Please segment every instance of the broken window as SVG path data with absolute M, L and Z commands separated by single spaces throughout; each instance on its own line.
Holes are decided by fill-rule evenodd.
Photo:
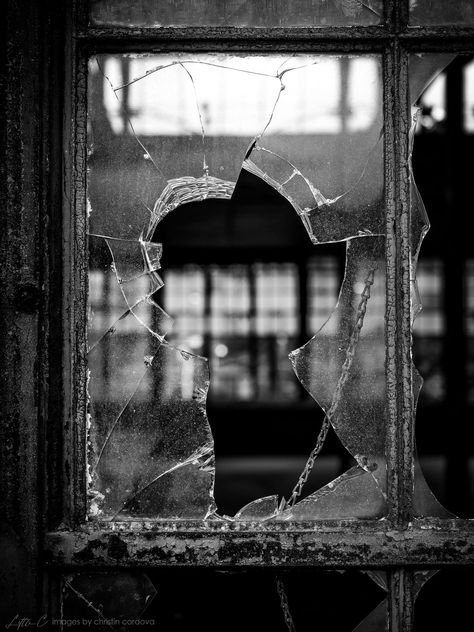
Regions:
M 110 519 L 136 518 L 269 521 L 300 521 L 330 519 L 379 519 L 386 515 L 385 228 L 381 62 L 377 56 L 176 54 L 172 55 L 108 55 L 90 60 L 89 143 L 89 241 L 90 245 L 89 380 L 90 409 L 89 462 L 91 516 Z M 206 409 L 209 388 L 215 400 L 293 402 L 305 391 L 324 414 L 307 447 L 308 457 L 288 491 L 272 490 L 229 515 L 214 503 L 215 449 Z M 307 287 L 329 287 L 332 305 L 318 306 L 317 292 L 307 299 L 302 320 L 298 261 L 267 262 L 261 257 L 273 228 L 272 212 L 256 206 L 246 223 L 239 215 L 239 201 L 254 181 L 272 191 L 298 221 L 314 254 L 305 269 Z M 166 269 L 167 248 L 176 263 L 190 244 L 197 251 L 214 246 L 228 251 L 251 245 L 257 254 L 255 262 L 199 265 L 194 261 Z M 331 427 L 347 456 L 336 476 L 310 491 L 307 485 Z M 419 97 L 427 82 L 450 60 L 449 56 L 417 57 L 412 60 L 412 101 Z M 420 301 L 414 277 L 417 255 L 429 221 L 413 182 L 412 247 L 414 313 Z M 450 516 L 431 494 L 418 463 L 415 467 L 415 515 Z M 336 242 L 346 244 L 345 272 L 338 288 L 331 270 L 331 258 L 317 258 L 317 248 Z M 426 312 L 421 322 L 436 329 L 438 321 Z M 420 276 L 423 286 L 431 279 L 425 265 Z M 308 323 L 316 327 L 311 338 Z M 314 271 L 324 271 L 319 281 Z
M 73 627 L 72 617 L 87 619 L 76 627 L 190 629 L 202 620 L 209 629 L 388 629 L 393 632 L 453 625 L 452 592 L 456 577 L 435 571 L 474 561 L 473 524 L 465 518 L 469 467 L 472 473 L 472 238 L 466 222 L 472 202 L 471 70 L 473 33 L 467 3 L 328 0 L 308 3 L 258 2 L 137 2 L 74 0 L 56 13 L 48 2 L 26 11 L 6 7 L 13 34 L 7 47 L 6 122 L 7 240 L 15 247 L 6 267 L 8 320 L 5 360 L 15 379 L 6 380 L 14 413 L 6 427 L 8 577 L 15 605 L 56 619 L 52 626 Z M 460 26 L 435 26 L 441 19 Z M 427 235 L 428 215 L 436 228 Z

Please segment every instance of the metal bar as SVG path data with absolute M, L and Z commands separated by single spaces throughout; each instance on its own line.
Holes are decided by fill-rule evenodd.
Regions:
M 317 43 L 334 40 L 355 42 L 359 40 L 371 42 L 396 37 L 408 37 L 419 40 L 440 38 L 445 41 L 474 36 L 474 25 L 426 26 L 407 26 L 407 14 L 397 17 L 398 25 L 391 16 L 401 4 L 395 0 L 391 2 L 386 2 L 388 18 L 392 23 L 388 26 L 346 26 L 263 28 L 218 26 L 182 27 L 93 27 L 78 30 L 76 37 L 80 40 L 136 40 L 146 41 L 148 46 L 151 41 L 186 39 L 195 39 L 223 41 L 244 40 L 310 40 Z
M 63 385 L 64 395 L 63 426 L 63 522 L 71 525 L 83 523 L 86 513 L 86 416 L 87 404 L 86 389 L 87 373 L 86 356 L 87 262 L 86 164 L 87 122 L 86 100 L 87 94 L 87 60 L 76 45 L 72 30 L 76 18 L 72 12 L 69 16 L 70 23 L 66 31 L 70 34 L 66 46 L 64 129 L 64 154 L 66 158 L 64 167 L 63 220 L 63 304 L 62 308 L 66 330 L 63 337 L 63 365 L 65 373 Z
M 97 40 L 104 39 L 127 40 L 134 39 L 148 42 L 156 40 L 197 39 L 224 41 L 229 42 L 233 40 L 270 40 L 301 39 L 317 41 L 332 39 L 352 41 L 360 39 L 367 39 L 371 41 L 389 36 L 389 31 L 382 26 L 334 26 L 312 27 L 273 27 L 267 28 L 257 27 L 211 26 L 159 27 L 140 27 L 110 26 L 92 27 L 77 31 L 77 38 L 83 40 Z
M 389 595 L 388 604 L 388 622 L 390 632 L 412 632 L 413 628 L 414 602 L 413 572 L 411 569 L 399 568 L 389 573 L 388 580 Z
M 460 30 L 454 33 L 446 32 L 438 32 L 426 31 L 423 35 L 414 30 L 410 30 L 400 35 L 399 39 L 405 48 L 413 52 L 463 52 L 470 53 L 474 52 L 474 34 L 471 29 Z
M 406 52 L 401 50 L 398 42 L 394 42 L 384 60 L 385 155 L 386 167 L 385 172 L 387 219 L 387 240 L 386 257 L 387 273 L 386 362 L 388 415 L 387 450 L 389 518 L 394 525 L 404 528 L 410 520 L 413 489 L 413 402 L 411 376 L 410 273 L 409 207 L 408 136 L 409 125 L 408 110 L 408 61 Z
M 387 302 L 386 365 L 388 417 L 387 448 L 388 519 L 403 534 L 410 523 L 413 499 L 414 404 L 413 400 L 411 356 L 410 241 L 410 196 L 408 160 L 409 108 L 408 55 L 396 38 L 391 44 L 384 59 L 384 117 L 386 133 L 385 142 L 385 189 L 387 214 L 386 263 L 387 275 L 386 298 Z M 413 628 L 413 604 L 412 575 L 400 567 L 389 572 L 387 621 L 390 632 L 410 632 Z M 407 0 L 395 4 L 393 16 L 393 23 L 397 32 L 404 31 L 409 19 L 409 4 Z
M 107 529 L 91 529 L 72 532 L 55 532 L 47 534 L 44 553 L 46 564 L 53 566 L 111 568 L 117 567 L 192 566 L 223 566 L 298 567 L 303 566 L 334 567 L 441 566 L 453 564 L 465 565 L 474 563 L 474 528 L 450 530 L 418 528 L 407 531 L 397 530 L 381 531 L 365 524 L 359 531 L 349 531 L 344 527 L 323 530 L 308 526 L 303 530 L 299 524 L 266 527 L 266 531 L 259 531 L 255 523 L 223 528 L 221 523 L 206 531 L 189 528 L 163 530 L 160 526 L 138 531 L 138 523 L 123 524 Z
M 226 40 L 222 39 L 181 37 L 168 39 L 162 38 L 151 39 L 127 38 L 121 39 L 108 39 L 84 40 L 78 43 L 84 48 L 86 54 L 141 52 L 147 53 L 172 52 L 227 52 L 245 53 L 254 54 L 274 53 L 277 49 L 279 53 L 296 52 L 311 52 L 316 54 L 329 53 L 372 53 L 381 52 L 389 39 L 371 40 L 330 39 L 324 40 L 293 38 L 278 39 L 262 38 L 241 38 Z
M 431 39 L 443 42 L 450 42 L 465 38 L 471 38 L 471 42 L 474 35 L 474 24 L 472 25 L 454 25 L 446 26 L 442 25 L 438 26 L 409 26 L 402 32 L 398 36 L 404 39 L 407 38 L 421 40 Z

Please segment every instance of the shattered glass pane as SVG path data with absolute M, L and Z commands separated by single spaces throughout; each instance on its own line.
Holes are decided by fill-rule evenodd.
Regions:
M 141 0 L 131 3 L 124 0 L 99 0 L 91 3 L 90 16 L 92 25 L 135 26 L 155 27 L 166 26 L 237 26 L 260 27 L 293 26 L 362 25 L 370 25 L 379 24 L 382 20 L 383 0 L 280 0 L 276 1 L 262 0 L 191 0 L 167 0 L 157 3 L 153 0 Z
M 358 465 L 298 505 L 295 494 L 288 503 L 273 495 L 250 503 L 236 513 L 233 520 L 320 519 L 327 517 L 379 517 L 385 514 L 384 409 L 384 236 L 381 60 L 373 56 L 293 56 L 178 55 L 107 56 L 90 61 L 89 201 L 91 253 L 89 343 L 91 418 L 90 446 L 91 514 L 103 517 L 207 518 L 213 515 L 214 448 L 205 411 L 209 380 L 207 359 L 166 342 L 173 321 L 160 306 L 162 245 L 152 241 L 160 221 L 184 204 L 207 199 L 230 200 L 242 169 L 261 179 L 290 202 L 313 244 L 348 240 L 346 275 L 336 307 L 314 338 L 289 355 L 298 379 L 327 413 L 327 420 Z M 256 307 L 255 323 L 258 334 L 260 309 L 273 309 L 282 323 L 279 305 Z M 283 328 L 294 336 L 295 326 L 289 313 Z M 256 275 L 256 290 L 264 277 Z
M 196 303 L 189 313 L 196 320 L 194 336 L 201 342 L 182 348 L 168 342 L 173 319 L 160 306 L 163 282 L 159 273 L 166 247 L 152 241 L 162 220 L 185 204 L 207 200 L 231 200 L 241 172 L 246 172 L 266 183 L 290 202 L 313 244 L 347 241 L 345 275 L 335 307 L 312 338 L 290 353 L 289 360 L 300 382 L 326 415 L 307 463 L 289 498 L 280 500 L 277 493 L 248 503 L 229 520 L 315 520 L 344 518 L 377 519 L 386 515 L 385 229 L 381 63 L 377 56 L 293 56 L 179 55 L 108 55 L 90 61 L 89 159 L 90 247 L 89 387 L 91 420 L 89 460 L 91 515 L 113 518 L 207 519 L 214 516 L 214 445 L 206 413 L 206 401 L 210 380 L 208 362 L 198 351 L 206 348 L 203 306 Z M 304 498 L 303 489 L 331 427 L 354 462 L 331 482 Z M 415 274 L 417 255 L 429 225 L 423 204 L 412 179 L 412 226 L 413 314 L 421 309 Z M 432 78 L 449 60 L 449 55 L 414 56 L 411 65 L 411 95 L 414 103 Z M 449 516 L 430 492 L 417 461 L 415 469 L 415 515 Z M 241 310 L 249 311 L 250 280 L 246 286 L 236 267 L 231 275 L 215 268 L 215 276 L 231 278 L 232 295 L 241 296 Z M 295 335 L 296 319 L 271 306 L 289 335 Z M 205 279 L 196 276 L 195 292 L 208 292 Z M 259 305 L 249 320 L 259 334 Z M 422 383 L 414 368 L 415 393 Z M 229 328 L 224 309 L 220 323 Z M 229 349 L 213 350 L 223 358 Z M 265 279 L 257 274 L 255 287 Z
M 95 514 L 119 518 L 131 516 L 204 519 L 214 510 L 212 494 L 214 477 L 213 460 L 213 441 L 206 419 L 205 402 L 209 381 L 207 360 L 177 349 L 153 337 L 140 372 L 130 372 L 130 353 L 139 356 L 142 351 L 137 345 L 129 349 L 122 343 L 119 329 L 93 350 L 90 386 L 93 448 L 91 459 L 91 472 L 97 491 L 93 497 Z M 96 358 L 108 363 L 111 374 L 123 374 L 122 365 L 124 354 L 127 362 L 122 391 L 109 402 L 102 399 L 103 393 L 100 381 L 95 374 Z M 102 367 L 97 362 L 97 373 L 101 374 Z M 102 349 L 104 343 L 109 347 Z
M 325 519 L 333 515 L 338 518 L 350 517 L 369 518 L 381 517 L 385 513 L 386 481 L 385 442 L 386 407 L 384 318 L 385 308 L 384 238 L 380 237 L 366 237 L 348 241 L 345 276 L 336 308 L 322 330 L 305 345 L 290 355 L 296 373 L 303 385 L 322 408 L 340 440 L 359 465 L 347 472 L 324 488 L 309 496 L 281 514 L 280 519 Z M 331 333 L 323 336 L 326 325 Z
M 447 0 L 410 0 L 410 23 L 414 25 L 447 25 L 451 24 L 468 25 L 474 24 L 474 3 L 470 0 L 458 0 L 445 2 Z
M 244 507 L 232 518 L 237 521 L 241 520 L 246 521 L 256 520 L 258 521 L 270 519 L 274 517 L 278 514 L 279 507 L 278 506 L 278 496 L 269 496 L 269 497 L 258 499 L 250 503 Z

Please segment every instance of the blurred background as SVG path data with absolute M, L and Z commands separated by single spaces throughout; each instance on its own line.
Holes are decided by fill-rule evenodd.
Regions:
M 288 496 L 316 440 L 323 414 L 295 377 L 287 353 L 305 343 L 325 323 L 335 305 L 344 272 L 346 243 L 313 246 L 299 217 L 286 199 L 260 179 L 242 170 L 232 200 L 210 200 L 183 205 L 160 221 L 153 239 L 163 244 L 161 275 L 165 284 L 153 298 L 176 320 L 168 339 L 177 346 L 210 359 L 211 380 L 207 410 L 215 441 L 216 461 L 216 499 L 219 511 L 231 515 L 253 499 L 275 493 Z M 474 142 L 474 60 L 460 56 L 423 93 L 413 161 L 415 178 L 433 225 L 422 246 L 417 276 L 423 307 L 414 327 L 414 360 L 425 381 L 418 405 L 416 430 L 419 455 L 426 478 L 442 504 L 460 516 L 474 516 L 474 452 L 472 416 L 474 401 L 474 249 L 470 234 L 470 214 L 474 212 L 471 189 Z M 130 130 L 128 119 L 151 155 L 164 137 L 173 144 L 173 138 L 199 134 L 188 114 L 196 104 L 183 102 L 182 110 L 167 118 L 157 105 L 152 84 L 142 80 L 121 91 L 119 104 L 102 73 L 91 65 L 90 102 L 93 148 L 90 160 L 97 191 L 103 180 L 104 203 L 126 204 L 123 199 L 109 199 L 107 181 L 132 176 L 143 185 L 145 204 L 153 206 L 153 190 L 143 183 L 151 179 L 150 167 Z M 319 94 L 316 110 L 307 107 L 303 89 L 294 105 L 301 114 L 287 131 L 289 143 L 296 148 L 303 139 L 319 146 L 378 132 L 381 91 L 379 67 L 374 58 L 334 58 L 322 77 L 330 87 Z M 232 117 L 200 101 L 207 135 L 227 136 L 231 152 L 232 138 L 246 132 L 245 121 L 262 95 L 247 96 L 234 85 Z M 348 469 L 353 459 L 331 432 L 305 491 L 312 492 Z M 112 56 L 101 58 L 102 70 L 120 86 L 148 67 L 146 59 Z M 99 268 L 91 271 L 90 308 L 97 316 L 114 298 L 117 288 L 106 283 Z M 120 388 L 104 361 L 103 394 L 109 401 Z M 100 212 L 100 195 L 93 192 L 99 202 L 91 204 L 95 212 Z M 136 322 L 136 330 L 122 333 L 136 338 L 140 325 Z M 209 84 L 217 93 L 226 88 Z M 384 324 L 382 298 L 380 326 Z

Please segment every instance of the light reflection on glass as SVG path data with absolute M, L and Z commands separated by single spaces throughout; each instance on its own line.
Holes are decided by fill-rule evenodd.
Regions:
M 464 128 L 466 132 L 474 133 L 474 61 L 472 61 L 466 65 L 463 70 L 464 80 L 463 84 L 464 86 Z
M 117 134 L 125 132 L 124 109 L 130 119 L 136 134 L 143 136 L 201 134 L 199 120 L 196 116 L 196 96 L 200 107 L 207 136 L 249 136 L 258 134 L 262 111 L 271 111 L 281 87 L 275 76 L 275 69 L 299 68 L 283 76 L 285 107 L 277 108 L 272 122 L 274 134 L 341 133 L 345 128 L 350 132 L 364 131 L 374 123 L 377 108 L 378 70 L 376 60 L 369 58 L 347 59 L 327 59 L 314 65 L 299 67 L 302 62 L 293 58 L 279 58 L 271 57 L 254 57 L 251 64 L 256 79 L 249 90 L 248 64 L 246 58 L 226 58 L 220 70 L 212 65 L 187 63 L 182 72 L 176 73 L 173 66 L 160 70 L 164 79 L 170 73 L 169 89 L 161 95 L 158 103 L 154 83 L 145 78 L 117 93 L 124 105 L 123 109 L 111 90 L 105 77 L 104 104 L 112 130 Z M 103 71 L 114 86 L 119 86 L 156 68 L 156 61 L 148 58 L 126 58 L 108 57 L 104 62 Z M 160 67 L 172 63 L 177 57 L 160 56 Z M 195 86 L 199 86 L 199 91 L 195 92 L 187 71 L 192 74 Z M 314 85 L 324 85 L 326 89 L 314 91 Z M 248 72 L 240 72 L 245 66 Z

